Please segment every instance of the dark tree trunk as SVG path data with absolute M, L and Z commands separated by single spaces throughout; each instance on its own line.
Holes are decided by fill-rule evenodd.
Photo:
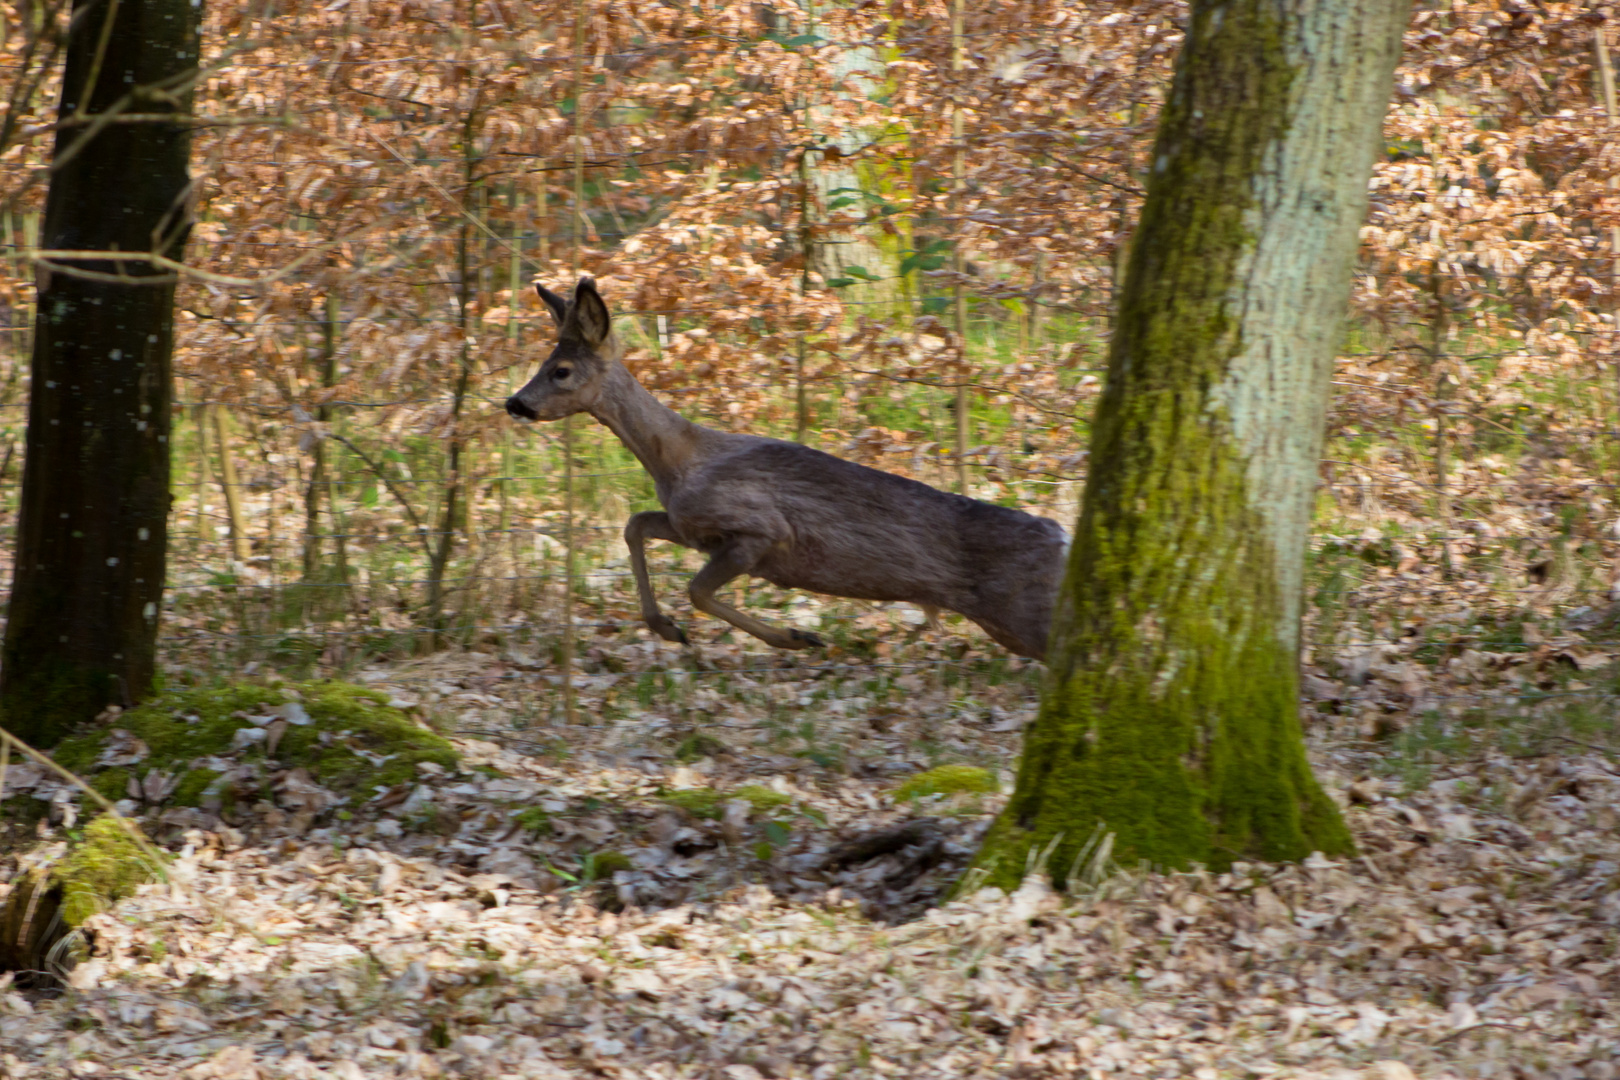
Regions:
M 151 688 L 165 568 L 170 484 L 171 364 L 175 275 L 146 261 L 77 259 L 40 262 L 27 441 L 15 567 L 0 677 L 0 717 L 9 731 L 28 741 L 49 746 L 108 705 L 138 702 Z M 107 114 L 188 115 L 199 50 L 200 6 L 189 0 L 75 0 L 49 190 L 41 246 L 48 250 L 154 253 L 179 260 L 189 231 L 189 125 L 149 120 L 98 124 Z
M 1340 340 L 1367 186 L 1407 16 L 1408 0 L 1193 0 L 1184 47 L 1163 112 L 1110 350 L 1107 386 L 1098 408 L 1082 514 L 1054 621 L 1048 686 L 1025 747 L 1015 792 L 978 856 L 994 884 L 1015 887 L 1035 851 L 1061 885 L 1093 837 L 1113 833 L 1115 856 L 1127 865 L 1224 867 L 1236 860 L 1282 860 L 1352 851 L 1348 830 L 1309 770 L 1299 726 L 1297 665 L 1304 563 L 1334 351 Z

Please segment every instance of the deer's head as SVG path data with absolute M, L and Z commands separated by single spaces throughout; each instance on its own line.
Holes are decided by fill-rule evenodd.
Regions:
M 537 284 L 536 289 L 559 327 L 559 341 L 536 375 L 504 404 L 507 412 L 515 418 L 532 421 L 561 419 L 575 413 L 591 410 L 603 390 L 604 376 L 618 362 L 619 346 L 613 335 L 610 314 L 591 277 L 579 280 L 569 301 Z

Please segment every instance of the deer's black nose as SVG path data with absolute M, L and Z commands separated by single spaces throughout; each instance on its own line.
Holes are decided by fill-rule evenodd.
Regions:
M 531 408 L 519 400 L 518 396 L 512 396 L 505 402 L 505 408 L 508 413 L 515 418 L 533 421 L 538 420 L 538 414 Z

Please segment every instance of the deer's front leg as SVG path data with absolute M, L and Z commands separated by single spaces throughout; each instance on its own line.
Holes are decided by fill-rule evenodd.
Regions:
M 773 542 L 767 538 L 755 536 L 739 536 L 728 541 L 711 555 L 710 560 L 689 583 L 689 595 L 695 609 L 727 622 L 774 647 L 786 649 L 801 649 L 825 645 L 817 635 L 802 630 L 773 627 L 727 605 L 715 598 L 715 592 L 737 576 L 749 572 L 768 552 Z
M 644 541 L 649 538 L 681 543 L 666 512 L 639 512 L 630 518 L 625 528 L 624 535 L 638 592 L 641 614 L 649 628 L 665 640 L 682 644 L 689 643 L 685 633 L 666 615 L 660 610 L 651 584 L 644 549 Z

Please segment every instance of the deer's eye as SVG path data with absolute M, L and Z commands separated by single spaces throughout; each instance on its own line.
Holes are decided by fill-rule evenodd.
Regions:
M 560 381 L 567 379 L 571 373 L 571 369 L 565 366 L 561 366 L 553 370 L 553 380 Z

